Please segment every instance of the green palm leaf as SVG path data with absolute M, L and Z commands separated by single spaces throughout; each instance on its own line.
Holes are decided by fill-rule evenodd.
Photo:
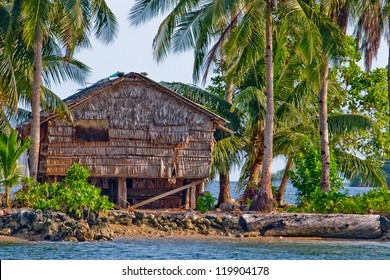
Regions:
M 363 184 L 366 184 L 370 186 L 378 186 L 376 187 L 386 186 L 386 174 L 381 167 L 384 164 L 375 160 L 365 159 L 365 160 L 348 153 L 346 153 L 336 149 L 334 153 L 337 161 L 338 167 L 339 172 L 347 179 L 352 179 L 356 176 L 359 175 Z
M 367 130 L 371 129 L 375 127 L 374 121 L 370 118 L 366 116 L 357 114 L 332 114 L 334 115 L 329 115 L 328 119 L 329 131 L 333 134 L 339 135 L 349 133 L 354 133 L 358 132 L 362 130 Z

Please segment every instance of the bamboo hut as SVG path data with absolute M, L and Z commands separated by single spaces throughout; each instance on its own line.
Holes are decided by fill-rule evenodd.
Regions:
M 91 170 L 91 183 L 102 188 L 102 193 L 109 196 L 111 200 L 120 207 L 125 207 L 129 204 L 136 207 L 159 208 L 195 207 L 195 199 L 204 186 L 204 180 L 210 176 L 211 159 L 214 141 L 213 133 L 217 127 L 224 129 L 225 120 L 191 101 L 153 81 L 144 75 L 136 73 L 118 73 L 64 99 L 74 117 L 72 121 L 63 121 L 55 114 L 41 115 L 41 142 L 39 164 L 39 180 L 52 181 L 62 180 L 72 163 L 77 162 Z M 23 135 L 29 133 L 29 120 L 18 127 Z

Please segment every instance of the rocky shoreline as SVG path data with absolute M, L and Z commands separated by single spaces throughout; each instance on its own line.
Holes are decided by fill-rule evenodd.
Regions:
M 75 242 L 112 240 L 118 237 L 138 236 L 147 237 L 186 236 L 196 235 L 211 236 L 225 236 L 239 238 L 269 236 L 298 236 L 293 234 L 287 235 L 292 230 L 283 231 L 279 229 L 287 227 L 291 224 L 302 229 L 302 214 L 298 215 L 294 214 L 273 214 L 261 215 L 252 213 L 243 215 L 233 212 L 218 212 L 214 211 L 204 214 L 200 214 L 196 212 L 172 211 L 145 211 L 141 212 L 111 211 L 100 218 L 90 213 L 85 220 L 77 220 L 61 212 L 35 210 L 26 208 L 16 209 L 11 213 L 0 217 L 0 236 L 14 237 L 34 241 L 46 240 L 51 241 L 71 241 Z M 369 225 L 366 230 L 368 234 L 375 227 L 378 234 L 373 237 L 366 235 L 364 228 L 354 232 L 353 236 L 344 236 L 338 233 L 337 238 L 353 238 L 390 240 L 390 223 L 388 219 L 377 215 L 379 217 L 371 220 L 379 221 L 379 224 Z M 244 222 L 261 216 L 262 221 L 269 218 L 270 222 L 266 223 L 258 223 L 258 227 L 250 227 Z M 356 227 L 356 221 L 343 225 L 343 228 Z M 322 237 L 318 234 L 311 237 Z M 305 238 L 311 235 L 304 235 Z M 366 219 L 362 215 L 361 219 Z M 335 218 L 341 220 L 339 216 Z M 356 235 L 357 231 L 361 235 Z

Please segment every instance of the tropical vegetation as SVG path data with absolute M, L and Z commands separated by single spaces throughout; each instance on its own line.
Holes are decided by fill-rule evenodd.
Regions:
M 366 212 L 372 209 L 379 211 L 380 196 L 386 204 L 386 177 L 381 167 L 390 156 L 390 54 L 388 69 L 371 69 L 372 59 L 377 55 L 380 41 L 385 38 L 390 46 L 390 2 L 383 0 L 338 0 L 324 1 L 302 0 L 194 0 L 135 0 L 129 14 L 129 23 L 138 26 L 160 15 L 164 16 L 153 42 L 153 54 L 159 63 L 171 53 L 194 52 L 193 82 L 204 84 L 211 75 L 211 83 L 204 89 L 196 85 L 189 85 L 178 82 L 163 84 L 230 121 L 228 127 L 234 134 L 218 130 L 214 133 L 215 143 L 212 161 L 212 175 L 219 175 L 220 193 L 217 204 L 231 202 L 229 174 L 234 167 L 242 168 L 238 187 L 243 189 L 242 204 L 247 204 L 250 210 L 267 212 L 284 205 L 284 194 L 289 178 L 298 192 L 298 207 L 303 211 L 332 212 L 337 211 Z M 0 7 L 0 128 L 5 131 L 15 119 L 29 113 L 25 109 L 31 108 L 31 137 L 30 162 L 31 176 L 36 179 L 38 163 L 40 110 L 55 111 L 66 118 L 72 118 L 66 106 L 49 88 L 51 83 L 71 79 L 83 83 L 90 68 L 74 58 L 74 53 L 79 49 L 90 45 L 89 38 L 92 33 L 104 43 L 111 43 L 117 34 L 117 19 L 103 0 L 78 1 L 62 0 L 2 0 Z M 378 191 L 351 199 L 339 192 L 343 180 L 358 179 L 361 184 L 380 187 Z M 278 189 L 272 190 L 271 177 L 272 160 L 277 156 L 285 158 L 286 163 Z M 56 202 L 41 197 L 34 207 L 61 208 Z M 40 184 L 30 181 L 29 185 L 41 190 L 57 192 L 57 184 Z M 205 211 L 214 201 L 205 196 L 199 199 L 198 208 Z M 353 25 L 354 37 L 347 35 L 347 25 Z M 366 72 L 357 63 L 364 57 Z M 29 187 L 29 198 L 37 194 Z M 73 206 L 65 206 L 67 211 L 74 212 Z M 21 100 L 25 105 L 24 109 L 18 108 Z
M 101 196 L 101 189 L 94 186 L 88 183 L 90 172 L 87 168 L 75 163 L 70 167 L 65 179 L 59 183 L 50 183 L 46 182 L 42 184 L 37 182 L 31 177 L 27 179 L 26 186 L 16 194 L 16 203 L 20 206 L 43 210 L 48 210 L 61 211 L 70 214 L 78 219 L 83 218 L 87 218 L 92 212 L 97 216 L 100 212 L 104 212 L 113 208 L 114 204 L 110 202 L 107 196 Z
M 0 186 L 5 188 L 6 196 L 5 204 L 9 209 L 11 206 L 11 199 L 10 194 L 11 188 L 21 183 L 23 172 L 24 167 L 19 164 L 18 161 L 22 154 L 27 152 L 28 149 L 31 145 L 31 140 L 26 138 L 23 142 L 20 138 L 19 140 L 16 130 L 10 129 L 4 132 L 0 136 Z

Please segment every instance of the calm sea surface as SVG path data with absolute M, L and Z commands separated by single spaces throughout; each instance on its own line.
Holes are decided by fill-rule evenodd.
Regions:
M 168 259 L 186 260 L 191 259 L 272 259 L 277 260 L 332 259 L 344 260 L 348 259 L 379 260 L 390 260 L 390 242 L 370 241 L 309 240 L 293 240 L 281 239 L 276 242 L 226 238 L 216 239 L 203 239 L 145 238 L 130 238 L 104 242 L 90 242 L 80 243 L 58 242 L 34 242 L 19 244 L 0 244 L 0 259 L 79 259 L 116 259 L 120 260 L 131 259 L 157 259 L 161 260 Z
M 297 260 L 308 259 L 312 260 L 319 259 L 359 259 L 390 260 L 390 242 L 374 241 L 320 240 L 302 240 L 280 239 L 276 241 L 257 241 L 245 239 L 223 238 L 206 239 L 186 238 L 180 239 L 162 238 L 124 238 L 113 241 L 76 243 L 64 242 L 33 242 L 17 244 L 0 244 L 0 259 L 82 259 L 116 259 L 120 260 L 131 259 L 177 259 L 181 260 L 192 259 L 268 259 Z M 286 199 L 291 205 L 295 200 L 294 189 L 288 185 Z M 353 194 L 368 191 L 368 188 L 348 188 L 349 193 Z M 218 188 L 218 184 L 212 183 L 207 189 L 215 195 Z M 238 193 L 233 190 L 233 196 L 238 198 Z
M 291 183 L 288 183 L 286 187 L 285 197 L 285 201 L 289 204 L 295 204 L 296 202 L 296 190 L 292 185 Z M 343 192 L 347 192 L 351 196 L 368 192 L 371 188 L 367 187 L 349 187 L 349 183 L 345 183 L 344 186 Z M 206 186 L 206 191 L 208 191 L 214 196 L 218 198 L 219 190 L 219 182 L 212 182 Z M 237 189 L 237 182 L 231 182 L 231 193 L 233 198 L 235 199 L 239 197 L 241 195 L 242 191 Z M 274 184 L 272 185 L 278 186 L 280 185 L 280 181 L 276 181 L 272 183 Z

